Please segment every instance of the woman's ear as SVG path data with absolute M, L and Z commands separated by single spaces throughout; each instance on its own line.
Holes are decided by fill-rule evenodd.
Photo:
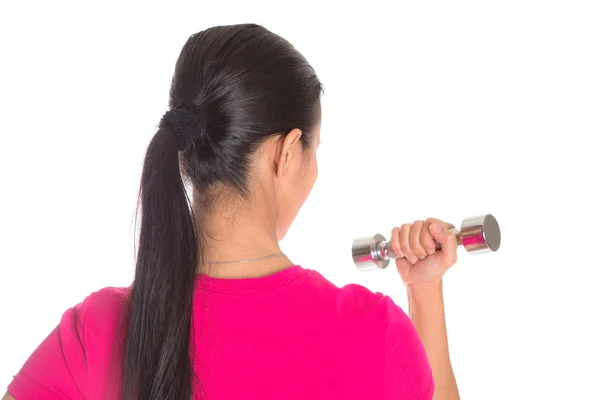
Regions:
M 277 147 L 276 166 L 276 176 L 283 176 L 291 164 L 294 160 L 294 153 L 299 147 L 300 138 L 302 135 L 301 129 L 296 128 L 287 133 L 284 137 L 282 141 L 279 141 L 280 145 Z

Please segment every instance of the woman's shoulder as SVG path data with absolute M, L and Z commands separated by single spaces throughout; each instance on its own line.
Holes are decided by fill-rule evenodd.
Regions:
M 372 290 L 360 284 L 353 283 L 341 285 L 336 285 L 315 271 L 310 271 L 312 286 L 316 287 L 321 296 L 329 300 L 346 319 L 362 318 L 369 315 L 373 316 L 383 323 L 389 322 L 400 319 L 403 321 L 406 315 L 402 309 L 387 295 Z
M 48 335 L 26 361 L 9 386 L 9 391 L 18 399 L 32 398 L 45 399 L 56 398 L 57 393 L 62 393 L 61 398 L 79 399 L 99 387 L 103 386 L 111 364 L 119 327 L 123 319 L 129 292 L 128 288 L 105 287 L 88 295 L 80 302 L 64 311 L 57 326 Z
M 86 296 L 82 303 L 82 309 L 86 310 L 90 309 L 99 311 L 104 310 L 108 311 L 116 308 L 120 309 L 126 304 L 130 291 L 130 287 L 105 287 L 93 292 Z
M 124 311 L 126 311 L 126 305 L 129 297 L 130 287 L 104 287 L 87 295 L 82 302 L 75 306 L 78 313 L 81 324 L 87 327 L 92 327 L 103 330 L 112 328 L 120 322 L 124 316 Z

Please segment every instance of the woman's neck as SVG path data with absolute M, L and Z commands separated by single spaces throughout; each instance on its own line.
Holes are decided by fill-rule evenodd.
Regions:
M 268 276 L 295 264 L 282 253 L 277 239 L 275 217 L 274 213 L 267 210 L 245 209 L 241 207 L 229 207 L 225 210 L 217 210 L 210 216 L 204 218 L 198 228 L 198 232 L 202 237 L 203 245 L 200 251 L 202 263 L 198 266 L 198 272 L 215 278 L 236 279 Z M 262 257 L 273 256 L 268 258 Z

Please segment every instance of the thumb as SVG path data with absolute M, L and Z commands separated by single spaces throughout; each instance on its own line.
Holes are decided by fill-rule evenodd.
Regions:
M 429 226 L 429 230 L 435 241 L 436 241 L 443 247 L 441 248 L 446 248 L 447 246 L 452 244 L 456 239 L 455 234 L 450 230 L 445 228 L 440 224 L 438 222 L 434 222 Z

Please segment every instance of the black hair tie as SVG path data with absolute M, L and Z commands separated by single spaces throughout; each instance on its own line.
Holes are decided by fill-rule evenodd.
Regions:
M 176 107 L 166 112 L 163 116 L 159 124 L 159 128 L 170 128 L 176 136 L 178 141 L 178 147 L 179 151 L 187 150 L 196 140 L 206 135 L 206 119 L 203 110 L 199 107 L 193 104 L 189 104 Z

